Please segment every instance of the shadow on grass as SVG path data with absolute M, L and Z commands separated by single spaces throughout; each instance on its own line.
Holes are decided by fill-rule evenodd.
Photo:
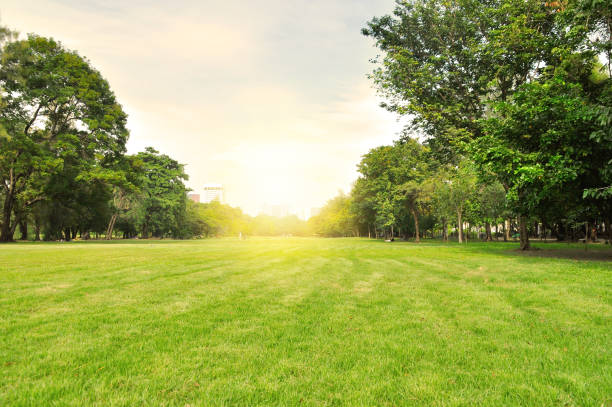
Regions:
M 612 249 L 597 247 L 596 249 L 586 246 L 583 248 L 556 248 L 552 249 L 542 248 L 537 248 L 526 251 L 514 250 L 506 252 L 511 255 L 529 257 L 553 258 L 592 261 L 612 261 Z

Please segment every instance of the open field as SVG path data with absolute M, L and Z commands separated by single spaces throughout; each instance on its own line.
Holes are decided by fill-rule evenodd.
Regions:
M 518 244 L 387 243 L 354 239 L 276 239 L 39 244 L 0 245 L 0 406 L 89 405 L 112 406 L 154 405 L 358 405 L 607 406 L 612 395 L 612 262 L 520 255 L 512 251 Z M 568 245 L 545 244 L 547 248 L 564 248 Z

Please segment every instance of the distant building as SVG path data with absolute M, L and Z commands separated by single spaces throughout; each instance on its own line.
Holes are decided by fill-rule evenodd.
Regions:
M 222 184 L 206 184 L 203 188 L 203 203 L 209 203 L 215 200 L 219 201 L 220 203 L 224 203 L 224 190 Z
M 189 195 L 188 193 L 188 198 L 194 202 L 196 203 L 200 203 L 200 194 L 198 194 L 190 193 Z

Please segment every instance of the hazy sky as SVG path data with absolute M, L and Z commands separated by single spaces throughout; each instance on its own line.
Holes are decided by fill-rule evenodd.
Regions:
M 190 178 L 188 185 L 197 192 L 204 183 L 222 183 L 226 188 L 229 203 L 254 214 L 265 204 L 288 204 L 303 211 L 321 205 L 341 189 L 347 191 L 357 176 L 355 166 L 370 147 L 388 143 L 396 137 L 401 126 L 393 114 L 383 111 L 366 75 L 373 69 L 368 60 L 377 54 L 369 39 L 362 36 L 359 31 L 371 17 L 391 12 L 394 0 L 257 0 L 229 1 L 189 0 L 182 1 L 106 0 L 2 0 L 0 4 L 1 22 L 23 34 L 31 32 L 54 37 L 87 58 L 105 76 L 129 116 L 128 125 L 131 132 L 129 151 L 133 153 L 152 146 L 185 164 Z

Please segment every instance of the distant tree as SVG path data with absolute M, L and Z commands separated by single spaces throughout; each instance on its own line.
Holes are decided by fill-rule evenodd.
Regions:
M 414 222 L 416 242 L 420 240 L 420 230 L 419 219 L 429 200 L 425 183 L 431 173 L 434 161 L 430 159 L 428 149 L 413 139 L 407 138 L 395 143 L 393 146 L 384 146 L 373 149 L 365 155 L 358 167 L 361 177 L 357 184 L 359 188 L 359 202 L 368 206 L 376 215 L 376 223 L 385 230 L 391 229 L 392 233 L 399 219 L 404 219 L 404 213 L 409 213 Z
M 446 183 L 448 190 L 448 204 L 455 214 L 458 234 L 458 239 L 459 243 L 463 243 L 465 239 L 464 230 L 465 214 L 471 203 L 475 198 L 476 194 L 477 176 L 475 169 L 471 162 L 463 159 L 458 166 L 451 170 L 450 175 Z
M 186 209 L 187 189 L 183 182 L 189 178 L 184 171 L 184 166 L 168 156 L 160 153 L 151 147 L 147 147 L 144 152 L 137 153 L 136 158 L 142 162 L 143 174 L 143 179 L 141 188 L 143 197 L 139 206 L 139 221 L 142 237 L 147 238 L 151 236 L 159 237 L 172 236 L 176 237 L 180 235 L 180 221 Z
M 354 218 L 357 223 L 357 227 L 367 232 L 368 237 L 372 237 L 373 228 L 376 223 L 376 201 L 373 193 L 370 189 L 370 183 L 364 178 L 358 178 L 354 184 L 351 193 L 351 209 Z
M 121 215 L 126 213 L 139 204 L 143 197 L 143 190 L 145 179 L 145 169 L 144 162 L 137 156 L 122 156 L 113 169 L 105 174 L 107 183 L 112 186 L 112 214 L 108 223 L 106 231 L 106 239 L 112 239 L 114 228 L 117 221 Z
M 351 207 L 351 198 L 341 192 L 338 196 L 328 201 L 326 205 L 322 208 L 319 214 L 309 219 L 308 223 L 315 234 L 322 236 L 331 237 L 356 236 L 358 233 L 358 228 Z

